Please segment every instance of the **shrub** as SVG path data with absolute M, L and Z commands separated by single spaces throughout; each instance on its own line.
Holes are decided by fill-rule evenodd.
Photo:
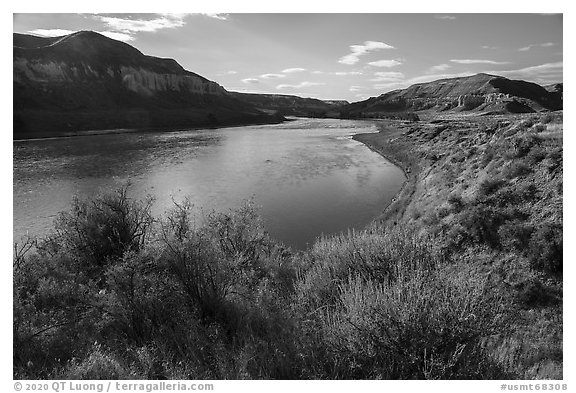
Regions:
M 534 165 L 540 162 L 545 159 L 547 155 L 547 151 L 543 147 L 537 146 L 531 149 L 527 155 L 526 158 L 529 165 Z
M 548 171 L 548 173 L 552 173 L 558 169 L 562 167 L 563 161 L 563 151 L 562 146 L 554 149 L 549 152 L 544 164 Z
M 60 214 L 55 223 L 56 233 L 55 241 L 58 247 L 62 248 L 83 265 L 79 270 L 85 270 L 89 277 L 96 278 L 101 277 L 106 265 L 113 259 L 118 259 L 127 251 L 138 251 L 144 244 L 150 234 L 150 230 L 153 220 L 150 212 L 153 200 L 149 198 L 141 202 L 130 199 L 127 195 L 128 186 L 119 189 L 113 193 L 101 195 L 90 201 L 74 198 L 71 211 Z
M 550 292 L 542 283 L 542 282 L 534 277 L 516 285 L 516 299 L 523 307 L 532 308 L 546 306 L 555 302 L 555 298 Z
M 108 380 L 133 379 L 127 370 L 110 354 L 102 350 L 101 346 L 96 344 L 90 354 L 82 360 L 74 360 L 70 362 L 67 368 L 63 373 L 61 379 L 82 380 Z
M 563 269 L 563 228 L 561 224 L 553 223 L 544 223 L 533 233 L 530 239 L 530 264 L 532 268 L 545 271 L 551 273 L 562 273 Z
M 532 170 L 526 162 L 522 161 L 512 161 L 508 166 L 504 168 L 502 175 L 506 178 L 511 179 L 518 177 L 526 176 L 532 172 Z
M 385 282 L 396 279 L 416 269 L 432 269 L 442 258 L 430 240 L 424 236 L 419 236 L 400 229 L 387 229 L 383 233 L 378 230 L 352 231 L 347 234 L 343 234 L 318 239 L 308 254 L 309 258 L 308 264 L 300 275 L 297 285 L 296 293 L 299 303 L 308 305 L 312 309 L 322 306 L 332 305 L 337 301 L 339 286 L 346 281 L 351 273 L 378 282 Z
M 415 271 L 403 279 L 383 284 L 352 275 L 339 288 L 339 303 L 335 309 L 328 309 L 322 314 L 320 322 L 327 348 L 332 348 L 335 366 L 346 365 L 349 369 L 340 369 L 339 377 L 348 378 L 423 379 L 476 378 L 488 374 L 487 370 L 502 375 L 488 358 L 481 348 L 481 338 L 502 332 L 506 323 L 503 317 L 505 309 L 503 300 L 492 287 L 488 279 L 480 279 L 463 266 L 459 266 L 460 271 L 449 268 L 441 268 L 434 272 Z
M 500 244 L 500 240 L 498 234 L 498 228 L 510 218 L 506 213 L 495 207 L 479 204 L 469 208 L 460 215 L 460 224 L 465 228 L 468 239 L 475 243 L 485 243 L 494 248 L 498 248 Z
M 489 195 L 495 192 L 508 183 L 505 180 L 496 178 L 497 179 L 486 179 L 481 182 L 478 188 L 478 194 L 481 198 Z
M 519 251 L 525 254 L 528 250 L 531 236 L 534 230 L 533 226 L 518 220 L 514 220 L 506 223 L 501 226 L 498 231 L 498 234 L 500 238 L 500 242 L 505 248 Z
M 550 123 L 553 119 L 552 115 L 550 114 L 543 114 L 540 118 L 540 123 L 545 124 L 546 124 Z
M 451 194 L 450 194 L 448 198 L 448 202 L 456 212 L 460 211 L 464 208 L 465 204 L 461 196 L 453 193 Z

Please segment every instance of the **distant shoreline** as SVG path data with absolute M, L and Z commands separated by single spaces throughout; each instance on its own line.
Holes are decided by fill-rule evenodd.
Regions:
M 285 118 L 281 120 L 266 122 L 252 122 L 214 126 L 194 126 L 186 127 L 182 126 L 176 127 L 140 128 L 125 128 L 101 129 L 56 133 L 50 133 L 42 134 L 32 133 L 28 136 L 20 136 L 17 138 L 13 138 L 13 142 L 19 142 L 43 140 L 58 139 L 64 138 L 109 135 L 135 133 L 177 132 L 182 131 L 189 131 L 215 129 L 230 128 L 261 125 L 274 124 L 280 124 L 287 121 L 292 121 L 290 119 Z

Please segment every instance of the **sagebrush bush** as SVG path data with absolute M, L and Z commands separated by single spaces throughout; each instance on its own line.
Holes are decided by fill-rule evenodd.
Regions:
M 441 255 L 425 237 L 421 237 L 409 232 L 398 229 L 393 229 L 353 231 L 348 233 L 318 239 L 313 246 L 308 255 L 308 264 L 298 283 L 297 294 L 301 303 L 313 305 L 316 307 L 334 304 L 337 298 L 339 285 L 351 274 L 357 274 L 378 282 L 383 282 L 396 279 L 415 269 L 432 269 L 441 259 Z
M 518 177 L 526 176 L 532 172 L 532 170 L 527 162 L 519 161 L 514 161 L 504 168 L 503 172 L 503 176 L 508 179 L 512 179 Z
M 534 231 L 530 239 L 530 263 L 533 268 L 546 271 L 555 274 L 562 273 L 563 269 L 563 228 L 561 224 L 555 223 L 544 223 Z
M 309 251 L 296 253 L 272 240 L 265 231 L 257 209 L 250 200 L 234 211 L 200 214 L 187 202 L 175 203 L 174 208 L 158 221 L 150 215 L 151 200 L 132 201 L 124 188 L 114 193 L 97 197 L 92 201 L 75 201 L 70 211 L 60 215 L 54 235 L 16 248 L 14 259 L 13 345 L 15 378 L 115 379 L 127 378 L 230 379 L 257 378 L 501 378 L 504 374 L 483 349 L 482 339 L 491 334 L 506 334 L 504 326 L 515 310 L 506 310 L 494 275 L 475 271 L 472 264 L 457 263 L 456 249 L 432 235 L 416 233 L 404 227 L 374 224 L 366 229 L 318 239 Z M 509 250 L 522 250 L 535 268 L 556 273 L 561 262 L 561 228 L 548 223 L 530 232 L 515 204 L 536 198 L 534 186 L 515 188 L 506 183 L 484 186 L 484 192 L 465 201 L 453 194 L 447 201 L 444 236 L 453 237 L 459 247 L 488 243 Z M 539 288 L 527 286 L 525 304 Z
M 143 201 L 137 201 L 128 197 L 128 186 L 118 189 L 115 193 L 98 196 L 91 201 L 74 198 L 71 211 L 60 214 L 55 223 L 56 233 L 53 240 L 58 248 L 63 248 L 68 255 L 75 257 L 78 262 L 83 264 L 83 269 L 87 271 L 90 277 L 100 277 L 105 267 L 112 259 L 119 258 L 127 251 L 138 251 L 145 243 L 149 235 L 153 220 L 150 212 L 153 201 L 151 197 Z
M 493 289 L 489 279 L 475 276 L 444 267 L 433 271 L 416 271 L 406 277 L 386 283 L 380 283 L 352 274 L 339 288 L 339 302 L 335 307 L 326 309 L 318 319 L 328 347 L 332 349 L 336 364 L 351 364 L 355 366 L 340 371 L 341 377 L 354 378 L 359 374 L 369 378 L 402 379 L 423 379 L 476 378 L 486 375 L 487 369 L 502 376 L 501 372 L 481 349 L 480 337 L 503 331 L 505 310 L 504 301 Z
M 95 380 L 110 380 L 133 379 L 128 370 L 126 370 L 114 356 L 103 350 L 100 345 L 96 344 L 93 349 L 87 357 L 81 360 L 74 360 L 69 363 L 66 369 L 62 374 L 60 378 L 74 380 L 80 379 Z

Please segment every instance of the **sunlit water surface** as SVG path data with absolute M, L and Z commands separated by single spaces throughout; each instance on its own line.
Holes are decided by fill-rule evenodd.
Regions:
M 298 119 L 284 124 L 218 129 L 182 131 L 175 132 L 103 135 L 13 142 L 14 241 L 27 233 L 38 236 L 47 235 L 58 212 L 69 209 L 72 196 L 89 197 L 131 181 L 130 196 L 139 198 L 149 194 L 155 197 L 153 213 L 160 216 L 173 206 L 173 200 L 181 201 L 187 196 L 194 205 L 207 211 L 212 209 L 223 211 L 237 207 L 251 196 L 259 206 L 268 232 L 277 239 L 295 248 L 303 249 L 322 233 L 327 234 L 364 226 L 381 212 L 401 186 L 404 176 L 401 170 L 362 144 L 351 139 L 353 134 L 377 131 L 370 122 L 324 119 Z

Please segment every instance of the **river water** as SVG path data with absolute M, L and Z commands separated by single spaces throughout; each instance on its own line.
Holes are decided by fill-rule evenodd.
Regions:
M 187 131 L 115 134 L 13 142 L 13 195 L 14 203 L 13 232 L 15 241 L 25 234 L 40 236 L 48 234 L 58 213 L 69 208 L 73 196 L 88 197 L 114 189 L 130 180 L 130 195 L 139 199 L 149 193 L 155 197 L 154 214 L 161 215 L 172 206 L 173 200 L 180 201 L 187 196 L 195 206 L 206 210 L 225 211 L 240 205 L 251 197 L 260 208 L 267 230 L 273 237 L 294 248 L 304 249 L 318 236 L 364 226 L 380 213 L 400 188 L 405 178 L 401 170 L 351 137 L 356 133 L 376 132 L 375 126 L 365 121 L 326 119 L 297 119 L 283 124 Z

